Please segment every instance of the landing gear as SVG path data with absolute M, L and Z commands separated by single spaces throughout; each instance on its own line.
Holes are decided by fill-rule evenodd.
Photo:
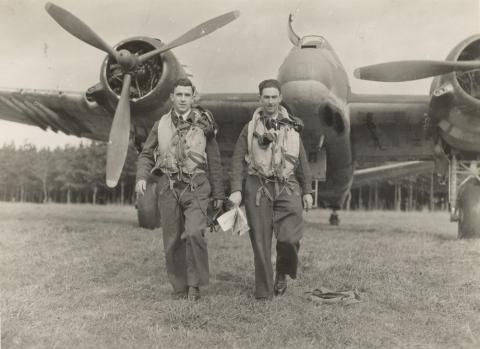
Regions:
M 160 213 L 158 207 L 158 201 L 156 193 L 156 188 L 157 184 L 155 180 L 149 179 L 147 183 L 145 194 L 141 196 L 138 196 L 136 205 L 137 211 L 138 222 L 140 227 L 148 229 L 154 229 L 160 227 L 161 223 L 160 218 Z
M 458 206 L 459 215 L 458 224 L 458 238 L 480 238 L 480 181 L 476 179 L 471 179 L 465 183 L 463 194 L 459 199 Z
M 451 221 L 458 221 L 458 238 L 480 238 L 480 161 L 476 160 L 457 160 L 454 154 L 452 155 L 449 172 L 449 204 Z
M 329 221 L 330 225 L 339 225 L 340 221 L 339 217 L 335 209 L 334 208 L 330 216 Z

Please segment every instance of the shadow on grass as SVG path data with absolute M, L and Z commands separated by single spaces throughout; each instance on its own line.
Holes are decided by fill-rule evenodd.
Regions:
M 458 240 L 456 235 L 441 233 L 434 233 L 433 235 L 435 239 L 443 241 L 454 241 Z
M 227 271 L 221 271 L 212 276 L 212 281 L 209 287 L 209 293 L 214 294 L 224 295 L 228 295 L 239 294 L 247 296 L 251 295 L 253 291 L 254 280 L 253 276 L 249 276 L 242 274 L 235 274 L 231 272 Z

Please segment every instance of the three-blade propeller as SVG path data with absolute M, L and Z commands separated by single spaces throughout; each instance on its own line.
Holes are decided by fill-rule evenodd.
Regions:
M 109 139 L 107 154 L 106 180 L 109 187 L 115 187 L 120 177 L 127 154 L 130 132 L 130 98 L 131 70 L 154 56 L 162 53 L 200 38 L 224 26 L 239 17 L 239 11 L 233 11 L 211 19 L 195 27 L 168 44 L 157 49 L 146 53 L 140 56 L 133 55 L 127 50 L 116 51 L 113 47 L 109 45 L 87 25 L 78 18 L 66 10 L 52 3 L 48 2 L 45 6 L 46 10 L 53 19 L 63 28 L 72 35 L 92 46 L 105 52 L 110 56 L 114 58 L 121 67 L 124 74 L 121 93 L 112 124 Z
M 480 61 L 442 61 L 420 60 L 414 60 L 410 61 L 399 61 L 376 64 L 355 69 L 354 76 L 359 79 L 375 81 L 392 82 L 398 82 L 416 80 L 441 75 L 457 71 L 467 71 L 476 69 L 480 69 Z

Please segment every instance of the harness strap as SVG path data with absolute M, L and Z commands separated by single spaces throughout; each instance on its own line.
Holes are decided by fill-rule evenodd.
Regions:
M 178 197 L 178 200 L 176 201 L 179 201 L 188 188 L 188 184 L 182 191 Z
M 168 183 L 161 189 L 159 193 L 160 195 L 164 194 L 167 189 L 171 191 L 177 202 L 179 202 L 184 193 L 190 188 L 190 192 L 195 192 L 198 187 L 197 183 L 195 183 L 194 179 L 197 174 L 186 176 L 181 172 L 174 174 L 170 173 L 165 173 L 168 179 Z M 181 192 L 178 196 L 174 187 L 175 183 L 179 182 L 179 180 L 187 184 Z M 176 175 L 177 178 L 175 178 L 175 174 Z
M 187 157 L 197 165 L 197 167 L 203 164 L 205 159 L 204 156 L 200 153 L 190 150 L 188 153 Z
M 275 200 L 285 191 L 287 195 L 291 195 L 294 191 L 294 187 L 297 182 L 293 180 L 287 179 L 281 180 L 276 178 L 272 179 L 263 177 L 257 173 L 261 186 L 257 189 L 256 196 L 256 206 L 260 206 L 260 201 L 262 196 L 266 196 L 269 200 L 273 202 Z M 271 194 L 266 185 L 268 183 L 274 183 L 274 195 Z
M 167 190 L 170 190 L 176 201 L 179 202 L 179 198 L 176 193 L 174 189 L 174 185 L 175 181 L 173 178 L 166 174 L 168 178 L 168 183 L 166 184 L 160 189 L 159 194 L 159 195 L 163 195 Z
M 253 133 L 253 137 L 255 137 L 259 139 L 261 139 L 262 136 L 257 132 L 255 130 Z
M 290 154 L 284 153 L 284 157 L 286 161 L 290 162 L 292 165 L 296 166 L 298 161 L 298 158 L 294 156 L 293 156 Z
M 270 164 L 271 170 L 272 168 L 275 175 L 276 173 L 276 175 L 280 173 L 279 168 L 280 165 L 281 167 L 281 163 L 276 166 L 275 165 L 275 159 L 276 149 L 278 145 L 276 143 L 277 139 L 277 135 L 275 133 L 275 140 L 276 141 L 272 142 L 271 151 L 271 159 Z
M 274 182 L 266 178 L 262 178 L 259 174 L 258 176 L 259 180 L 261 184 L 261 186 L 257 189 L 256 196 L 256 206 L 260 206 L 260 201 L 262 196 L 266 196 L 269 200 L 273 202 L 274 198 L 266 186 L 267 181 L 268 182 Z
M 277 194 L 275 198 L 276 200 L 284 191 L 288 194 L 286 195 L 292 195 L 292 192 L 295 190 L 293 189 L 295 182 L 293 181 L 286 180 L 281 182 L 276 182 L 276 192 Z M 278 184 L 280 183 L 284 184 L 280 190 L 278 190 Z
M 198 185 L 193 181 L 195 176 L 197 175 L 195 174 L 193 174 L 193 175 L 189 177 L 189 185 L 191 189 L 192 193 L 193 192 L 197 189 Z

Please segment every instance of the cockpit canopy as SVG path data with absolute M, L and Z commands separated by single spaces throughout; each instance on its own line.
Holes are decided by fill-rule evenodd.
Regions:
M 300 41 L 299 40 L 299 45 L 302 49 L 307 48 L 323 48 L 326 42 L 326 39 L 321 36 L 317 35 L 308 35 L 303 37 L 302 37 Z
M 291 13 L 289 17 L 288 28 L 288 33 L 289 39 L 293 45 L 302 49 L 313 48 L 323 48 L 327 45 L 327 40 L 323 37 L 319 35 L 306 35 L 301 38 L 294 30 L 292 26 L 293 17 Z

